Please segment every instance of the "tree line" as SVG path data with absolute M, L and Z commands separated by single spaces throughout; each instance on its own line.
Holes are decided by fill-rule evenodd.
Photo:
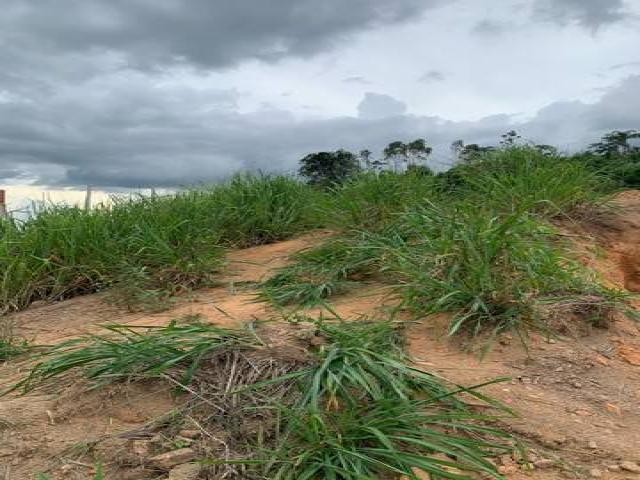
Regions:
M 572 155 L 560 155 L 557 149 L 551 145 L 526 142 L 514 129 L 502 134 L 498 145 L 483 146 L 476 143 L 465 144 L 463 140 L 456 140 L 451 145 L 451 150 L 454 160 L 454 166 L 473 162 L 494 150 L 525 146 L 533 149 L 545 156 L 554 156 L 584 162 L 623 186 L 632 187 L 640 187 L 640 130 L 617 130 L 607 133 L 597 142 L 590 144 L 586 150 Z M 375 157 L 372 151 L 364 149 L 357 153 L 342 149 L 310 153 L 300 160 L 299 174 L 310 184 L 325 187 L 340 183 L 362 171 L 392 171 L 397 173 L 410 172 L 426 175 L 435 174 L 428 165 L 428 159 L 434 150 L 422 137 L 409 142 L 397 141 L 390 142 L 382 151 L 380 156 Z

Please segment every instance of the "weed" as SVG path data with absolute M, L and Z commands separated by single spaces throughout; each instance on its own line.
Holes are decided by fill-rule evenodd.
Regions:
M 525 210 L 502 214 L 464 201 L 448 207 L 433 204 L 417 209 L 403 219 L 409 229 L 414 232 L 415 238 L 404 246 L 388 253 L 394 257 L 394 269 L 402 281 L 396 286 L 404 301 L 404 306 L 414 311 L 424 313 L 453 312 L 455 316 L 450 329 L 451 334 L 464 330 L 477 333 L 486 328 L 493 329 L 497 332 L 512 328 L 524 330 L 536 320 L 534 305 L 536 298 L 546 296 L 579 294 L 593 289 L 580 266 L 565 253 L 555 241 L 554 230 L 540 223 Z
M 131 198 L 114 198 L 112 206 L 101 205 L 91 211 L 60 205 L 45 206 L 25 222 L 3 222 L 0 233 L 0 313 L 21 309 L 37 300 L 57 300 L 100 290 L 115 285 L 122 285 L 120 292 L 139 292 L 120 296 L 120 303 L 150 303 L 167 298 L 179 292 L 211 283 L 213 276 L 222 266 L 223 247 L 231 247 L 255 245 L 282 239 L 317 225 L 312 208 L 317 191 L 291 178 L 245 175 L 215 186 L 179 192 L 174 195 Z
M 579 207 L 599 205 L 603 204 L 607 198 L 604 192 L 609 190 L 607 181 L 582 163 L 555 156 L 544 155 L 534 148 L 525 146 L 518 146 L 509 148 L 494 150 L 485 154 L 478 160 L 459 168 L 456 174 L 458 178 L 457 193 L 472 199 L 480 205 L 500 211 L 516 212 L 526 210 L 547 217 L 571 214 Z
M 108 325 L 103 327 L 110 333 L 106 335 L 90 335 L 59 344 L 38 354 L 38 361 L 25 379 L 11 387 L 9 391 L 20 389 L 26 392 L 36 388 L 52 378 L 59 377 L 75 369 L 82 369 L 86 378 L 102 383 L 132 377 L 145 378 L 158 376 L 173 368 L 179 367 L 186 371 L 182 383 L 188 383 L 199 364 L 206 356 L 226 349 L 247 347 L 255 343 L 256 339 L 245 332 L 227 329 L 203 323 L 193 323 L 182 325 L 174 321 L 167 326 L 153 327 L 118 325 Z
M 335 187 L 325 198 L 325 202 L 321 206 L 322 215 L 327 226 L 343 231 L 359 230 L 372 231 L 377 231 L 384 228 L 400 214 L 412 206 L 419 204 L 426 198 L 433 198 L 437 194 L 435 177 L 421 175 L 414 173 L 399 174 L 392 172 L 369 173 L 361 174 L 348 182 Z
M 405 477 L 414 480 L 418 480 L 417 471 L 422 471 L 438 478 L 462 479 L 471 478 L 463 473 L 483 473 L 495 478 L 503 478 L 487 457 L 510 450 L 502 444 L 477 438 L 478 433 L 506 438 L 506 434 L 497 430 L 479 426 L 476 422 L 483 420 L 483 416 L 466 413 L 440 412 L 430 401 L 398 402 L 394 400 L 386 400 L 364 406 L 321 413 L 313 410 L 302 413 L 296 411 L 287 419 L 290 436 L 267 463 L 265 476 L 277 480 L 284 480 L 321 478 L 347 480 Z
M 398 232 L 389 230 L 384 233 L 370 232 L 365 231 L 341 236 L 328 240 L 319 246 L 300 252 L 293 256 L 294 263 L 278 270 L 275 274 L 260 285 L 259 297 L 280 306 L 296 303 L 303 306 L 313 306 L 323 304 L 328 298 L 346 291 L 354 285 L 381 272 L 390 273 L 386 271 L 385 257 L 388 251 L 403 243 L 404 239 Z

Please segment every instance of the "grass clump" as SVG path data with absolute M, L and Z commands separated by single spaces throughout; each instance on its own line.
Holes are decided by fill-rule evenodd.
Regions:
M 404 219 L 415 234 L 414 239 L 403 247 L 389 253 L 394 256 L 392 268 L 400 279 L 397 290 L 403 298 L 404 306 L 422 314 L 451 312 L 455 314 L 450 333 L 466 330 L 476 334 L 487 328 L 500 332 L 509 329 L 530 326 L 536 321 L 535 303 L 540 297 L 578 294 L 592 289 L 581 267 L 564 253 L 559 245 L 555 244 L 554 231 L 548 226 L 541 224 L 525 210 L 501 215 L 468 202 L 461 202 L 449 207 L 432 204 L 418 209 Z
M 107 325 L 103 327 L 109 333 L 102 335 L 90 335 L 62 343 L 47 349 L 37 355 L 38 362 L 34 366 L 27 377 L 12 387 L 9 391 L 20 389 L 24 392 L 32 390 L 52 379 L 60 377 L 76 369 L 82 369 L 84 377 L 101 384 L 128 378 L 145 378 L 156 377 L 174 368 L 179 368 L 186 372 L 184 382 L 189 380 L 203 358 L 216 352 L 231 348 L 241 348 L 254 345 L 256 339 L 242 331 L 223 328 L 198 322 L 180 324 L 174 321 L 167 326 L 154 327 L 118 325 Z
M 363 248 L 364 244 L 354 237 L 345 236 L 332 239 L 317 247 L 302 251 L 293 256 L 294 264 L 282 268 L 273 276 L 261 284 L 259 297 L 280 306 L 296 303 L 305 306 L 312 306 L 322 304 L 327 297 L 346 291 L 357 279 L 376 271 L 377 252 L 375 248 Z
M 345 409 L 322 414 L 314 411 L 307 411 L 288 420 L 292 435 L 275 456 L 267 473 L 273 480 L 285 480 L 321 478 L 347 480 L 399 478 L 419 479 L 418 471 L 431 474 L 434 478 L 470 479 L 472 473 L 482 473 L 494 478 L 503 478 L 487 458 L 510 450 L 502 444 L 478 438 L 478 431 L 505 439 L 505 434 L 497 430 L 475 425 L 483 417 L 467 413 L 447 413 L 429 401 L 397 402 L 389 400 L 358 408 Z
M 580 207 L 601 205 L 607 199 L 605 194 L 610 188 L 608 181 L 580 162 L 563 157 L 545 155 L 535 148 L 527 146 L 516 146 L 508 148 L 493 150 L 484 154 L 476 160 L 459 166 L 446 173 L 443 178 L 453 183 L 454 195 L 465 197 L 479 204 L 497 211 L 510 211 L 514 212 L 526 210 L 546 218 L 562 215 L 570 215 Z
M 334 187 L 325 198 L 324 202 L 321 206 L 322 215 L 327 225 L 340 231 L 379 231 L 391 223 L 398 215 L 414 205 L 419 204 L 426 198 L 433 198 L 437 193 L 435 177 L 422 175 L 416 172 L 398 173 L 386 171 L 384 172 L 370 172 L 362 173 L 343 184 Z
M 103 205 L 89 211 L 67 206 L 47 206 L 25 222 L 4 222 L 0 234 L 0 313 L 22 309 L 37 300 L 58 300 L 118 285 L 123 287 L 120 291 L 129 293 L 119 298 L 124 304 L 160 303 L 177 293 L 211 283 L 223 264 L 224 248 L 260 244 L 285 238 L 314 226 L 311 204 L 315 191 L 310 187 L 288 177 L 252 176 L 238 176 L 225 183 L 210 187 L 180 192 L 174 195 L 115 199 L 113 205 Z
M 288 375 L 286 379 L 297 378 L 300 394 L 295 404 L 284 410 L 285 424 L 277 447 L 264 464 L 263 476 L 274 479 L 329 478 L 346 480 L 368 478 L 398 478 L 401 474 L 417 480 L 415 468 L 442 478 L 468 478 L 470 472 L 481 472 L 501 479 L 494 466 L 486 457 L 510 450 L 502 441 L 491 442 L 488 438 L 506 439 L 506 433 L 481 425 L 488 418 L 474 413 L 460 396 L 463 392 L 498 407 L 496 402 L 477 392 L 477 387 L 464 388 L 449 384 L 441 378 L 410 366 L 401 346 L 401 338 L 391 322 L 322 322 L 317 326 L 328 343 L 316 352 L 316 362 L 313 367 Z M 451 468 L 457 469 L 459 473 L 452 473 Z

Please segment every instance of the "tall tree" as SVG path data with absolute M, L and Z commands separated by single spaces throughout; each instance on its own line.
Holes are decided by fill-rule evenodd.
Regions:
M 364 149 L 360 151 L 358 156 L 360 164 L 360 168 L 363 168 L 363 165 L 365 170 L 371 170 L 372 166 L 372 161 L 371 159 L 372 153 L 369 149 Z
M 427 157 L 432 153 L 432 148 L 427 145 L 425 139 L 417 139 L 407 143 L 396 141 L 389 143 L 383 152 L 385 160 L 393 162 L 395 171 L 401 170 L 413 165 L 414 166 L 422 164 L 426 161 Z
M 333 152 L 318 152 L 309 154 L 300 160 L 300 165 L 299 173 L 302 177 L 306 178 L 309 184 L 323 186 L 327 187 L 337 183 L 341 183 L 359 171 L 359 166 L 357 157 L 351 152 L 341 149 Z
M 407 161 L 407 157 L 408 153 L 406 144 L 400 141 L 395 141 L 388 144 L 383 151 L 384 159 L 388 164 L 389 161 L 393 162 L 393 170 L 396 171 L 400 170 L 399 166 L 404 162 L 405 164 Z
M 516 145 L 521 138 L 521 137 L 515 130 L 511 130 L 501 135 L 500 146 L 504 148 L 508 148 Z
M 609 157 L 616 155 L 625 155 L 633 152 L 640 151 L 640 147 L 631 144 L 629 140 L 640 139 L 640 131 L 634 130 L 630 130 L 620 131 L 616 130 L 606 134 L 601 139 L 601 141 L 589 145 L 589 151 L 600 156 Z
M 432 148 L 426 144 L 426 139 L 416 139 L 406 145 L 407 154 L 409 158 L 410 165 L 423 165 L 426 161 L 427 157 L 432 153 Z

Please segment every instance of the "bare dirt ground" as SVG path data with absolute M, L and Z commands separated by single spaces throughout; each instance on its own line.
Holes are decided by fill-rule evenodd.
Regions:
M 492 385 L 486 389 L 520 414 L 504 423 L 532 449 L 533 470 L 506 457 L 497 460 L 502 472 L 510 479 L 554 479 L 569 478 L 640 479 L 640 474 L 622 468 L 628 462 L 640 462 L 640 331 L 638 324 L 618 314 L 606 328 L 590 328 L 578 318 L 567 317 L 567 335 L 555 338 L 533 335 L 527 352 L 516 338 L 504 334 L 484 358 L 443 337 L 445 317 L 425 318 L 407 327 L 408 347 L 418 365 L 464 385 L 478 384 L 496 377 L 511 377 L 508 382 Z M 37 472 L 46 472 L 54 479 L 90 479 L 93 465 L 82 459 L 82 450 L 94 439 L 135 430 L 173 408 L 178 401 L 165 383 L 125 384 L 88 392 L 79 387 L 33 393 L 24 396 L 12 395 L 0 398 L 0 480 L 35 480 Z M 230 326 L 257 319 L 281 318 L 281 313 L 255 300 L 246 283 L 256 282 L 287 261 L 287 256 L 318 241 L 328 233 L 318 232 L 293 240 L 230 253 L 229 273 L 219 287 L 199 291 L 177 302 L 170 310 L 158 314 L 129 313 L 106 303 L 99 293 L 49 305 L 36 306 L 10 316 L 19 334 L 41 344 L 58 342 L 96 329 L 99 323 L 123 323 L 141 325 L 161 325 L 181 316 L 197 314 L 217 324 Z M 599 273 L 608 284 L 636 292 L 640 291 L 640 191 L 628 191 L 616 197 L 617 209 L 577 223 L 562 223 L 561 228 L 568 240 L 574 243 L 583 261 Z M 369 284 L 364 288 L 336 299 L 335 310 L 345 319 L 381 313 L 387 300 L 383 285 Z M 0 385 L 9 385 L 25 373 L 27 365 L 18 361 L 0 365 Z M 157 478 L 147 472 L 120 470 L 115 479 Z

